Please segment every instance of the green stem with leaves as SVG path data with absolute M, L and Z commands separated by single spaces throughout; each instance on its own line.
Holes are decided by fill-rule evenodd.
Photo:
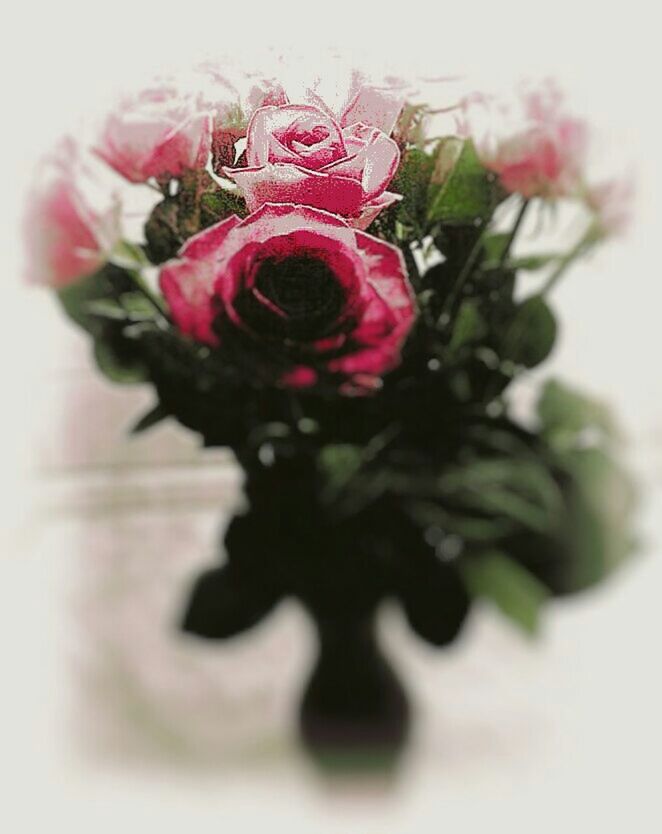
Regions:
M 482 250 L 485 237 L 487 231 L 488 225 L 486 224 L 476 240 L 462 268 L 454 285 L 447 298 L 440 316 L 439 321 L 446 315 L 450 315 L 466 281 L 475 266 L 477 258 Z
M 564 256 L 560 258 L 556 267 L 545 283 L 540 292 L 541 297 L 547 295 L 552 289 L 556 287 L 562 277 L 570 265 L 580 256 L 588 252 L 593 245 L 597 240 L 594 227 L 592 225 L 587 231 L 579 240 Z

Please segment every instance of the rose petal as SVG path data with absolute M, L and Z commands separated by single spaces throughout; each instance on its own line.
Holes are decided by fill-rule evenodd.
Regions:
M 148 176 L 158 177 L 167 174 L 176 177 L 180 176 L 187 170 L 201 169 L 205 167 L 211 146 L 211 120 L 209 114 L 198 114 L 192 116 L 172 131 L 155 147 L 148 160 L 144 163 L 143 172 Z
M 299 204 L 328 211 L 346 217 L 359 216 L 364 200 L 364 194 L 360 183 L 353 179 L 305 169 L 297 165 L 279 164 L 269 164 L 258 168 L 224 169 L 224 173 L 236 183 L 241 190 L 250 210 L 253 211 L 266 202 Z
M 229 234 L 241 221 L 234 215 L 190 238 L 179 252 L 179 259 L 168 263 L 161 270 L 159 280 L 161 289 L 168 302 L 174 321 L 182 332 L 208 344 L 214 345 L 218 344 L 218 339 L 212 327 L 216 312 L 213 303 L 213 289 L 218 269 L 217 256 L 219 249 Z
M 340 126 L 344 128 L 358 122 L 381 129 L 387 136 L 391 134 L 404 104 L 404 97 L 394 89 L 363 86 L 349 103 L 340 117 Z
M 294 367 L 289 371 L 282 375 L 280 380 L 281 384 L 287 387 L 299 389 L 309 388 L 317 382 L 318 376 L 316 372 L 311 368 L 303 365 L 299 365 Z
M 398 321 L 398 325 L 405 324 L 408 328 L 415 314 L 415 299 L 413 290 L 409 281 L 403 256 L 400 250 L 396 247 L 362 232 L 356 232 L 357 243 L 366 260 L 370 284 L 375 288 L 381 298 L 386 302 Z
M 279 107 L 262 107 L 255 112 L 248 125 L 247 140 L 247 162 L 249 167 L 256 167 L 271 163 L 289 163 L 300 164 L 305 163 L 305 167 L 316 169 L 345 154 L 344 142 L 340 128 L 334 120 L 318 109 L 309 105 L 288 105 Z M 300 137 L 310 135 L 320 128 L 326 131 L 326 137 L 309 145 L 296 141 Z
M 354 124 L 343 131 L 346 138 L 346 144 L 354 151 L 353 155 L 325 167 L 325 171 L 352 177 L 360 180 L 367 199 L 371 199 L 384 191 L 396 172 L 400 158 L 400 152 L 396 143 L 376 128 L 369 128 L 362 124 Z
M 366 230 L 370 225 L 384 209 L 403 199 L 401 195 L 389 192 L 384 192 L 378 197 L 372 200 L 371 202 L 364 205 L 358 217 L 353 218 L 349 221 L 354 228 L 361 230 Z
M 220 247 L 231 230 L 241 223 L 240 218 L 235 215 L 231 216 L 189 238 L 183 245 L 178 254 L 179 258 L 185 258 L 189 260 L 203 260 L 214 256 L 216 250 Z

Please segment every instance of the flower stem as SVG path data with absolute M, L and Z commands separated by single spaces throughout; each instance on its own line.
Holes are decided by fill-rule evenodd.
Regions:
M 595 239 L 591 227 L 579 240 L 559 261 L 558 265 L 549 277 L 540 291 L 541 296 L 547 295 L 558 283 L 570 265 L 580 256 L 589 250 Z
M 460 294 L 464 284 L 472 271 L 478 256 L 482 249 L 484 240 L 488 226 L 487 223 L 478 236 L 462 268 L 454 285 L 447 298 L 438 321 L 446 314 L 450 314 Z
M 161 299 L 153 293 L 138 270 L 128 270 L 137 289 L 151 304 L 162 317 L 169 321 L 170 319 L 165 306 Z
M 499 261 L 499 268 L 503 268 L 510 253 L 511 249 L 521 225 L 530 202 L 529 199 L 523 199 L 518 213 L 505 246 L 502 251 Z

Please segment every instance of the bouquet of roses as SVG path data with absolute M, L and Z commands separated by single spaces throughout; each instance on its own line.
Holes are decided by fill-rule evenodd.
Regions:
M 456 639 L 475 599 L 486 598 L 526 630 L 535 630 L 543 601 L 589 587 L 609 574 L 631 551 L 627 525 L 633 489 L 613 457 L 614 427 L 606 408 L 554 380 L 542 387 L 535 417 L 525 425 L 510 414 L 508 392 L 513 382 L 547 359 L 558 331 L 548 294 L 570 265 L 623 225 L 628 188 L 617 181 L 590 183 L 586 178 L 587 131 L 583 123 L 567 114 L 552 86 L 524 91 L 513 107 L 487 95 L 466 95 L 445 114 L 451 125 L 438 136 L 429 135 L 439 112 L 417 100 L 403 84 L 371 85 L 357 73 L 342 103 L 324 102 L 314 87 L 294 101 L 277 81 L 247 78 L 235 86 L 208 67 L 187 87 L 165 81 L 120 104 L 107 120 L 93 148 L 83 151 L 67 140 L 42 172 L 29 205 L 27 229 L 33 279 L 53 286 L 67 315 L 88 333 L 99 370 L 116 383 L 150 383 L 156 405 L 134 425 L 136 433 L 170 417 L 199 434 L 206 446 L 230 446 L 246 475 L 246 506 L 225 531 L 222 560 L 194 582 L 182 628 L 204 638 L 227 638 L 256 624 L 284 597 L 298 597 L 318 626 L 321 650 L 301 707 L 304 736 L 311 744 L 370 742 L 397 746 L 405 737 L 408 700 L 373 639 L 374 613 L 385 598 L 395 599 L 418 636 L 439 647 Z M 123 235 L 121 206 L 107 194 L 103 208 L 94 207 L 82 186 L 103 166 L 155 197 L 136 240 Z M 528 214 L 537 212 L 543 227 L 561 201 L 582 208 L 570 247 L 521 256 L 517 243 Z

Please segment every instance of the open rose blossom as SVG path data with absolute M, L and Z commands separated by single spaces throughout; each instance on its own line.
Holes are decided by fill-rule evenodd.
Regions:
M 118 212 L 109 200 L 107 209 L 100 212 L 94 210 L 83 192 L 82 182 L 90 174 L 80 162 L 73 140 L 64 140 L 53 155 L 44 161 L 39 169 L 35 187 L 29 198 L 23 228 L 28 257 L 26 279 L 31 282 L 48 285 L 58 289 L 69 285 L 94 272 L 102 266 L 110 250 L 119 239 Z
M 561 96 L 553 85 L 548 84 L 534 90 L 524 90 L 516 102 L 498 101 L 486 96 L 476 96 L 466 101 L 461 119 L 461 133 L 472 137 L 483 164 L 498 175 L 503 186 L 508 192 L 516 192 L 527 198 L 537 197 L 550 198 L 574 196 L 580 187 L 587 142 L 587 131 L 584 122 L 563 112 Z
M 245 168 L 223 168 L 225 174 L 237 183 L 252 211 L 266 202 L 301 204 L 335 213 L 343 217 L 355 228 L 366 229 L 381 211 L 400 197 L 385 190 L 397 170 L 400 156 L 398 146 L 389 136 L 402 104 L 391 91 L 363 86 L 337 118 L 318 98 L 312 103 L 260 107 L 253 115 L 248 126 Z
M 280 383 L 291 387 L 309 387 L 323 377 L 335 380 L 348 391 L 373 388 L 381 375 L 398 364 L 401 346 L 414 320 L 414 302 L 401 254 L 396 248 L 349 226 L 341 219 L 326 212 L 301 206 L 267 204 L 241 222 L 235 215 L 188 239 L 177 259 L 163 266 L 159 281 L 178 329 L 197 340 L 217 347 L 241 339 L 258 346 L 262 364 L 273 363 Z
M 95 152 L 122 176 L 134 183 L 145 182 L 151 178 L 178 177 L 188 170 L 205 168 L 211 145 L 211 113 L 201 97 L 182 93 L 174 84 L 165 83 L 143 91 L 133 98 L 124 100 L 115 112 L 108 116 Z

